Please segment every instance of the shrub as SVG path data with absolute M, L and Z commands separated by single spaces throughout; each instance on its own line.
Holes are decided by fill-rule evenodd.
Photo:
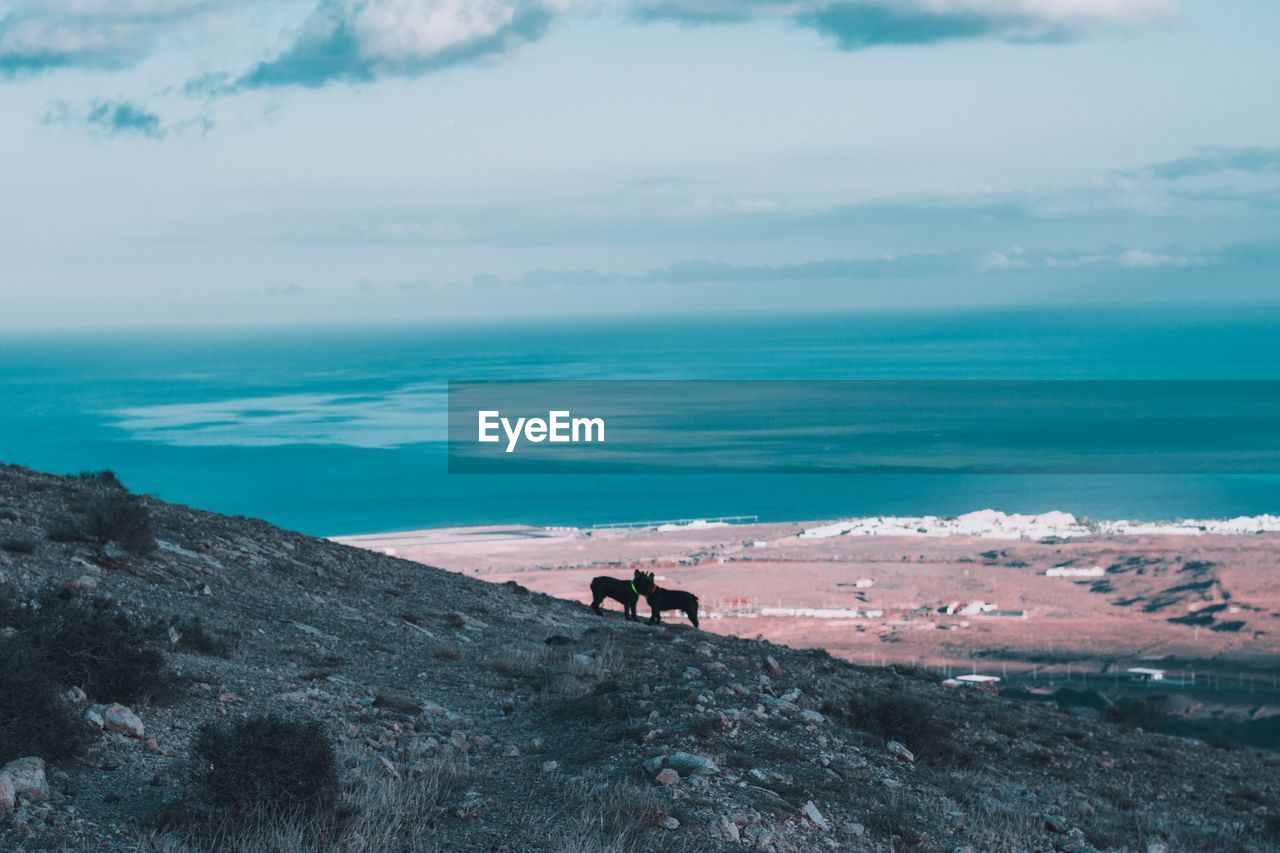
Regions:
M 0 541 L 0 549 L 12 553 L 29 555 L 35 552 L 36 548 L 36 542 L 30 539 L 17 537 L 11 537 Z
M 1141 700 L 1123 700 L 1107 707 L 1106 712 L 1106 718 L 1126 729 L 1132 729 L 1141 728 L 1147 730 L 1154 730 L 1157 726 L 1158 719 L 1155 708 L 1149 703 Z
M 79 473 L 77 476 L 81 481 L 102 484 L 114 489 L 123 490 L 126 488 L 111 470 L 103 470 L 101 471 L 87 471 Z
M 89 733 L 78 710 L 61 695 L 60 673 L 46 662 L 23 636 L 0 641 L 0 764 L 18 758 L 33 755 L 52 761 L 75 756 L 84 744 Z
M 230 658 L 235 648 L 234 634 L 208 629 L 200 617 L 183 618 L 175 615 L 171 617 L 167 625 L 163 624 L 159 626 L 160 632 L 167 636 L 170 627 L 178 633 L 178 645 L 185 647 L 202 654 L 224 658 Z
M 131 702 L 151 694 L 160 687 L 161 655 L 153 646 L 146 630 L 137 624 L 112 601 L 99 597 L 82 597 L 50 588 L 40 596 L 33 607 L 17 607 L 12 602 L 0 604 L 0 620 L 16 628 L 42 660 L 54 681 L 63 686 L 77 686 L 99 701 Z
M 62 516 L 52 521 L 46 531 L 46 539 L 53 542 L 62 543 L 73 543 L 89 541 L 89 537 L 81 523 L 72 516 Z
M 266 810 L 311 812 L 331 808 L 337 799 L 339 783 L 334 747 L 319 722 L 287 719 L 274 714 L 230 722 L 207 723 L 200 729 L 194 745 L 195 753 L 204 763 L 197 780 L 198 790 L 209 803 L 242 812 Z
M 112 489 L 98 495 L 86 506 L 87 532 L 91 539 L 101 545 L 114 542 L 134 554 L 146 554 L 155 549 L 155 538 L 149 511 L 140 497 L 118 489 Z
M 925 701 L 894 691 L 865 696 L 856 696 L 849 702 L 848 719 L 856 726 L 884 740 L 896 740 L 902 742 L 920 759 L 936 763 L 949 764 L 962 763 L 963 753 L 952 744 L 948 727 L 936 717 L 930 705 Z

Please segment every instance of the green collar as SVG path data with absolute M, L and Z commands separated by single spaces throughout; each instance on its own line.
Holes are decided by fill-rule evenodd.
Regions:
M 636 595 L 639 596 L 639 594 L 636 588 L 634 581 L 633 580 L 630 584 L 631 591 Z

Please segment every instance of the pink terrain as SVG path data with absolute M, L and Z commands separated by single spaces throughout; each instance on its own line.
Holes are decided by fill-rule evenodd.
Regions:
M 817 647 L 857 663 L 922 665 L 949 675 L 982 674 L 1004 678 L 1117 681 L 1143 677 L 1129 668 L 1160 668 L 1169 680 L 1221 682 L 1247 690 L 1275 688 L 1280 637 L 1280 534 L 1095 533 L 1067 538 L 1000 539 L 977 536 L 831 535 L 801 537 L 813 524 L 779 523 L 658 529 L 551 529 L 518 526 L 431 530 L 345 538 L 345 542 L 497 582 L 514 581 L 532 590 L 588 603 L 590 579 L 602 574 L 628 578 L 635 567 L 655 572 L 660 586 L 689 590 L 700 596 L 703 630 L 770 640 L 800 648 Z M 607 601 L 611 619 L 620 617 L 620 606 Z

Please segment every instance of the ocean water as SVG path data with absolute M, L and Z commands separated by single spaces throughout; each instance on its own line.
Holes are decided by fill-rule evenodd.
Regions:
M 1149 308 L 1104 306 L 1087 308 L 895 313 L 773 317 L 731 316 L 384 327 L 3 333 L 0 337 L 0 460 L 60 473 L 112 469 L 130 488 L 201 508 L 257 517 L 312 534 L 329 535 L 446 525 L 506 523 L 575 524 L 753 514 L 764 520 L 821 519 L 854 515 L 951 515 L 986 507 L 1021 513 L 1060 509 L 1096 518 L 1166 519 L 1280 512 L 1280 476 L 1262 474 L 1038 475 L 449 475 L 446 463 L 446 383 L 451 380 L 774 379 L 1280 379 L 1280 308 L 1267 306 Z

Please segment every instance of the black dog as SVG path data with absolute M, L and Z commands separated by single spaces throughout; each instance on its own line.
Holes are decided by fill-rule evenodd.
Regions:
M 632 580 L 628 581 L 604 576 L 599 576 L 593 579 L 590 585 L 593 597 L 591 607 L 597 615 L 602 615 L 600 604 L 608 597 L 623 604 L 625 619 L 638 620 L 636 609 L 639 598 L 648 593 L 653 586 L 653 575 L 636 570 Z
M 691 593 L 685 591 L 662 589 L 653 583 L 653 574 L 647 576 L 647 584 L 649 591 L 646 595 L 646 599 L 651 611 L 651 616 L 647 624 L 661 623 L 661 612 L 665 610 L 676 610 L 683 611 L 695 628 L 699 626 L 698 617 L 698 598 Z

